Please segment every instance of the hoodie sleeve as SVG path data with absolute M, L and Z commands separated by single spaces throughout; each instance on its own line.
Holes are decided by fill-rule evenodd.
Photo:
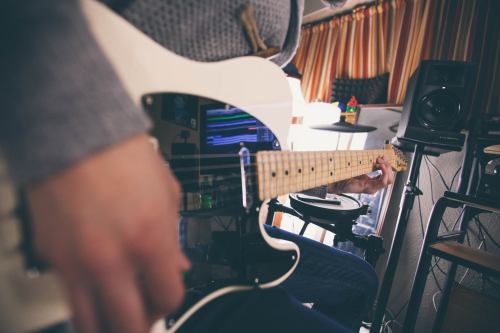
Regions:
M 0 146 L 6 158 L 10 174 L 16 184 L 21 186 L 41 180 L 92 154 L 132 136 L 147 131 L 151 125 L 147 115 L 134 104 L 88 29 L 77 0 L 52 0 L 27 2 L 8 0 L 0 3 Z

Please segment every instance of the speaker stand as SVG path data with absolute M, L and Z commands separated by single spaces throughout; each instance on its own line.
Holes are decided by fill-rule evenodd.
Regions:
M 413 207 L 415 197 L 423 193 L 417 186 L 417 182 L 422 158 L 425 154 L 424 150 L 425 145 L 421 143 L 416 143 L 414 147 L 414 153 L 412 159 L 407 183 L 405 187 L 405 192 L 403 197 L 394 235 L 389 254 L 388 262 L 378 297 L 374 314 L 372 320 L 372 324 L 370 329 L 370 333 L 379 333 L 383 324 L 383 320 L 393 282 L 403 243 L 405 234 L 411 211 Z

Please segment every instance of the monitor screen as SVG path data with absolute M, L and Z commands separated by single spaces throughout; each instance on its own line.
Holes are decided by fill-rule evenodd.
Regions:
M 242 144 L 249 149 L 252 154 L 260 150 L 279 150 L 280 146 L 272 131 L 254 117 L 240 109 L 232 107 L 227 108 L 223 105 L 209 105 L 201 108 L 202 113 L 201 117 L 202 121 L 201 140 L 201 154 L 220 153 L 237 153 Z

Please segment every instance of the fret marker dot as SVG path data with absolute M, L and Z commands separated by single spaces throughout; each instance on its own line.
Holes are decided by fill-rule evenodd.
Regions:
M 347 165 L 350 166 L 350 162 L 348 162 Z
M 311 171 L 314 172 L 314 167 L 311 167 Z
M 288 170 L 285 170 L 285 175 L 289 176 L 288 175 Z
M 333 176 L 333 172 L 330 172 L 330 176 Z
M 359 162 L 360 166 L 362 162 L 360 160 Z
M 299 167 L 298 172 L 298 173 L 302 173 L 300 172 L 302 171 Z
M 330 158 L 330 162 L 334 161 L 332 160 L 334 159 Z
M 273 176 L 271 177 L 273 177 L 277 176 L 276 175 L 275 171 L 274 173 L 273 171 L 271 175 Z

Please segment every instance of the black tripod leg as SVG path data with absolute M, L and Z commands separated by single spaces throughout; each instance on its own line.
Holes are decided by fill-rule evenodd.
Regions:
M 309 225 L 309 222 L 306 221 L 309 220 L 305 217 L 304 216 L 305 220 L 304 218 L 304 223 L 299 233 L 299 235 L 303 236 L 306 230 L 308 225 Z

